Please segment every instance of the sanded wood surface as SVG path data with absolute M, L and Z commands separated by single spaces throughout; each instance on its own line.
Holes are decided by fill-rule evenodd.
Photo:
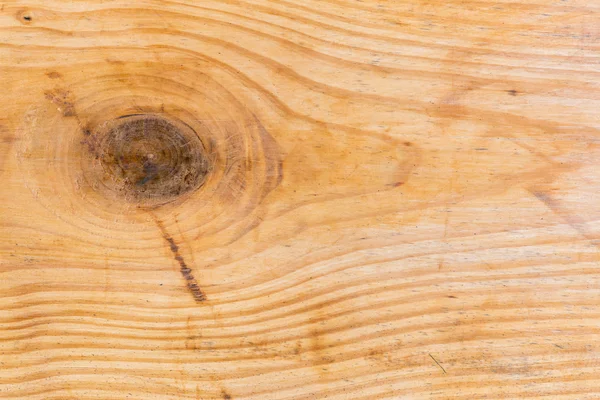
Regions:
M 202 0 L 35 0 L 0 2 L 0 399 L 534 399 L 600 399 L 600 2 L 596 0 Z

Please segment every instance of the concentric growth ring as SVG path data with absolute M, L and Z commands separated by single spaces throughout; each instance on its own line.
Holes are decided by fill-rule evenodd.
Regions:
M 103 246 L 126 247 L 128 242 L 137 248 L 146 242 L 140 238 L 154 238 L 157 232 L 153 217 L 161 219 L 168 231 L 177 218 L 179 230 L 192 238 L 202 237 L 206 243 L 226 243 L 249 229 L 258 218 L 254 211 L 281 180 L 281 157 L 278 145 L 252 112 L 217 80 L 196 71 L 162 69 L 156 65 L 131 65 L 136 74 L 101 74 L 48 89 L 39 104 L 34 104 L 21 125 L 24 140 L 20 143 L 20 164 L 25 182 L 37 201 L 92 243 L 103 237 Z

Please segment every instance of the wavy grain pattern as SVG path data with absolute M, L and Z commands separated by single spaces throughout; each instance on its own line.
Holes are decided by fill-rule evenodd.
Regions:
M 421 1 L 397 0 L 208 0 L 82 1 L 4 1 L 0 5 L 0 227 L 0 398 L 13 399 L 521 399 L 600 399 L 600 127 L 597 110 L 600 103 L 600 4 L 584 0 Z

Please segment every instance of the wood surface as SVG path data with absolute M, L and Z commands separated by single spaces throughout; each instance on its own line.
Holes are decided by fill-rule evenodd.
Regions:
M 596 0 L 140 0 L 8 0 L 0 2 L 0 398 L 13 399 L 569 399 L 600 399 L 600 3 Z

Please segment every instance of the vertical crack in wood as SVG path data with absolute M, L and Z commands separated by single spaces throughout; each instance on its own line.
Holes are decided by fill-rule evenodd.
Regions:
M 186 286 L 196 302 L 200 303 L 207 300 L 206 296 L 199 285 L 193 274 L 193 272 L 187 265 L 180 253 L 179 248 L 175 241 L 169 234 L 160 220 L 154 218 L 157 225 L 161 231 L 163 237 L 169 245 L 169 247 L 180 267 L 180 271 L 183 277 L 186 282 Z

